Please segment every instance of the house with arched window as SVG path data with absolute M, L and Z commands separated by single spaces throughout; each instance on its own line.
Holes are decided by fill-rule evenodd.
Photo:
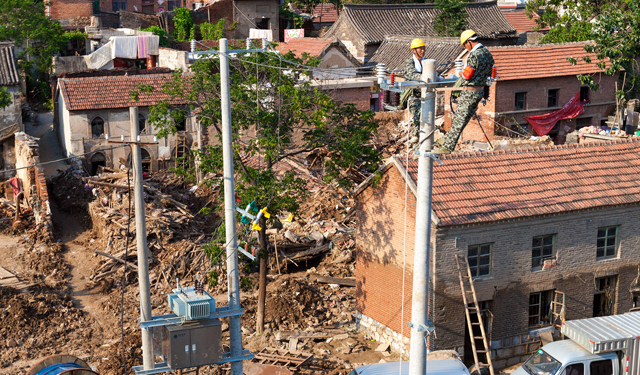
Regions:
M 86 72 L 78 75 L 70 74 L 58 79 L 54 107 L 54 125 L 61 145 L 67 157 L 76 155 L 83 160 L 86 170 L 92 174 L 98 173 L 98 167 L 118 168 L 122 165 L 127 165 L 130 155 L 127 147 L 113 149 L 114 144 L 109 143 L 109 139 L 130 139 L 131 120 L 128 107 L 138 106 L 137 124 L 141 142 L 150 143 L 142 146 L 143 169 L 152 172 L 172 166 L 175 158 L 186 152 L 199 147 L 202 133 L 200 125 L 183 101 L 171 98 L 162 92 L 162 85 L 170 79 L 172 75 L 165 73 L 127 74 L 123 72 L 112 72 L 108 75 L 98 73 L 91 75 Z M 149 122 L 149 107 L 165 99 L 169 100 L 170 105 L 184 110 L 187 115 L 175 123 L 176 133 L 160 139 L 155 144 L 154 137 L 159 132 Z M 132 101 L 130 91 L 138 89 L 139 85 L 153 86 L 151 94 L 141 93 L 138 101 Z

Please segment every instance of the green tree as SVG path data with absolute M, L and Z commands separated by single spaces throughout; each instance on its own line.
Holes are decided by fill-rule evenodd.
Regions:
M 440 36 L 459 36 L 462 31 L 466 28 L 466 19 L 467 15 L 464 2 L 457 0 L 435 0 L 436 8 L 442 11 L 435 17 L 434 27 L 439 37 Z
M 191 11 L 186 8 L 176 8 L 175 11 L 175 16 L 173 17 L 174 25 L 174 36 L 176 40 L 181 41 L 187 41 L 191 38 L 195 38 L 195 26 L 193 20 L 191 16 Z
M 21 61 L 21 68 L 24 69 L 30 81 L 35 81 L 41 78 L 44 73 L 50 72 L 52 65 L 52 56 L 59 52 L 67 42 L 63 35 L 65 31 L 57 21 L 51 20 L 45 15 L 44 3 L 40 1 L 28 0 L 2 0 L 0 4 L 0 40 L 10 40 L 14 42 L 19 52 L 16 58 Z
M 236 188 L 242 207 L 252 202 L 271 213 L 271 222 L 277 221 L 276 214 L 296 213 L 301 202 L 308 194 L 305 180 L 292 171 L 278 170 L 279 162 L 304 153 L 324 149 L 330 157 L 324 161 L 324 179 L 349 186 L 349 170 L 375 171 L 381 158 L 369 141 L 378 128 L 371 111 L 358 111 L 353 104 L 335 101 L 325 93 L 312 86 L 306 72 L 298 72 L 301 63 L 316 64 L 320 61 L 305 55 L 301 60 L 289 52 L 280 60 L 276 54 L 242 54 L 234 58 L 230 69 L 233 137 L 234 141 L 234 161 L 236 173 Z M 197 120 L 206 127 L 214 127 L 214 132 L 221 140 L 220 77 L 219 58 L 213 58 L 196 60 L 188 76 L 176 71 L 162 90 L 171 97 L 150 108 L 149 121 L 164 136 L 176 131 L 177 119 L 185 114 L 185 109 L 173 107 L 169 104 L 173 98 L 181 98 L 192 110 L 197 109 Z M 202 173 L 214 172 L 219 175 L 222 171 L 222 146 L 207 146 L 196 153 Z M 259 243 L 264 247 L 266 222 L 262 222 Z M 220 243 L 208 249 L 213 254 L 220 254 Z M 138 96 L 150 92 L 150 87 L 140 86 Z M 178 172 L 192 173 L 193 170 L 186 169 Z M 251 164 L 246 161 L 249 157 L 255 158 Z M 247 238 L 240 234 L 240 241 Z
M 218 40 L 224 37 L 224 31 L 225 19 L 220 19 L 216 24 L 208 23 L 204 23 L 200 25 L 200 30 L 203 40 Z
M 550 26 L 550 31 L 542 42 L 594 41 L 584 46 L 585 55 L 572 57 L 568 60 L 575 64 L 579 59 L 587 63 L 592 63 L 609 75 L 613 75 L 624 71 L 624 80 L 626 85 L 616 93 L 621 98 L 635 94 L 639 82 L 640 70 L 636 59 L 640 56 L 640 0 L 605 0 L 599 1 L 577 0 L 566 1 L 554 0 L 535 0 L 526 4 L 528 13 L 539 12 L 543 7 L 545 11 L 537 22 L 540 27 Z M 592 75 L 578 75 L 581 82 L 590 86 L 592 90 L 598 90 L 598 84 Z
M 163 29 L 158 26 L 154 25 L 148 28 L 140 30 L 143 31 L 151 32 L 155 35 L 159 36 L 159 45 L 162 47 L 169 47 L 170 45 L 169 34 Z
M 0 86 L 0 109 L 2 109 L 12 104 L 12 95 L 8 92 L 6 87 Z

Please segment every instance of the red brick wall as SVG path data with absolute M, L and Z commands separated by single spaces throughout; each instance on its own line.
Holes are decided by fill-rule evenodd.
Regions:
M 548 78 L 502 81 L 497 81 L 491 88 L 489 100 L 485 106 L 480 104 L 477 112 L 482 122 L 482 126 L 491 140 L 495 139 L 495 121 L 503 125 L 517 123 L 521 125 L 529 124 L 523 117 L 545 114 L 558 109 L 547 109 L 548 90 L 559 89 L 558 98 L 558 107 L 562 106 L 574 95 L 580 91 L 580 81 L 574 76 Z M 600 84 L 599 90 L 590 94 L 591 103 L 585 107 L 585 112 L 577 118 L 592 117 L 591 125 L 599 125 L 601 119 L 606 118 L 615 108 L 615 104 L 605 104 L 615 100 L 615 84 L 617 76 L 608 76 L 604 74 L 595 78 Z M 469 139 L 479 141 L 486 141 L 476 120 L 472 119 L 463 132 L 462 140 Z M 559 143 L 564 143 L 565 135 L 575 130 L 576 126 L 576 119 L 560 121 L 558 139 Z M 515 93 L 526 91 L 526 111 L 515 111 Z M 452 117 L 449 104 L 449 93 L 445 97 L 445 129 L 450 130 Z M 530 111 L 533 109 L 541 109 L 537 111 Z
M 60 20 L 69 19 L 73 19 L 77 17 L 89 17 L 93 16 L 92 0 L 50 0 L 49 11 L 49 16 L 53 19 Z
M 331 96 L 334 100 L 346 103 L 354 103 L 357 109 L 362 111 L 370 109 L 370 87 L 363 87 L 361 88 L 349 88 L 341 89 L 325 90 L 325 92 Z

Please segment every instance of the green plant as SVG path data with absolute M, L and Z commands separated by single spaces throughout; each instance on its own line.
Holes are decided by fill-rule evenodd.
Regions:
M 252 287 L 252 280 L 249 278 L 245 276 L 241 278 L 240 285 L 241 290 L 247 292 L 245 291 L 250 291 Z
M 279 13 L 284 16 L 284 18 L 288 19 L 293 21 L 296 28 L 302 28 L 302 27 L 304 23 L 304 18 L 292 11 L 284 8 L 279 8 Z
M 440 12 L 435 18 L 434 27 L 439 36 L 459 36 L 466 26 L 466 20 L 467 14 L 465 8 L 465 3 L 459 0 L 435 0 L 436 8 L 440 10 Z
M 169 34 L 163 29 L 158 26 L 153 25 L 155 26 L 149 26 L 151 27 L 145 29 L 141 29 L 141 31 L 144 31 L 151 32 L 155 35 L 159 36 L 159 45 L 162 47 L 169 47 L 170 45 Z
M 191 11 L 186 8 L 176 8 L 175 11 L 175 15 L 173 18 L 174 23 L 174 27 L 175 39 L 179 41 L 187 41 L 188 39 L 194 31 L 194 24 L 193 20 L 191 16 Z
M 204 23 L 200 25 L 200 30 L 203 40 L 218 40 L 224 37 L 224 29 L 225 19 L 220 19 L 216 24 L 208 23 Z
M 12 96 L 8 91 L 7 93 L 7 88 L 3 86 L 0 86 L 0 109 L 4 108 L 12 104 Z

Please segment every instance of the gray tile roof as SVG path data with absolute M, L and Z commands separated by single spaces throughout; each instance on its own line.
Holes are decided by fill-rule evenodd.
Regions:
M 13 45 L 9 44 L 0 44 L 0 86 L 11 86 L 19 84 L 19 76 L 14 55 L 13 50 Z
M 460 44 L 458 38 L 431 37 L 419 36 L 388 36 L 385 39 L 372 57 L 366 65 L 368 66 L 380 63 L 384 63 L 389 71 L 401 72 L 404 68 L 405 61 L 411 57 L 410 43 L 413 38 L 421 38 L 425 43 L 425 59 L 434 59 L 440 64 L 451 62 L 460 55 L 464 49 Z
M 365 45 L 381 43 L 386 35 L 419 35 L 438 36 L 433 26 L 435 17 L 440 12 L 433 3 L 419 4 L 345 4 L 343 10 L 334 24 L 323 37 L 336 37 L 340 39 L 340 35 L 335 35 L 341 23 L 345 23 L 356 31 Z M 505 18 L 497 5 L 497 1 L 486 1 L 480 2 L 466 3 L 468 29 L 473 29 L 482 39 L 494 39 L 508 37 L 515 37 L 517 31 Z

